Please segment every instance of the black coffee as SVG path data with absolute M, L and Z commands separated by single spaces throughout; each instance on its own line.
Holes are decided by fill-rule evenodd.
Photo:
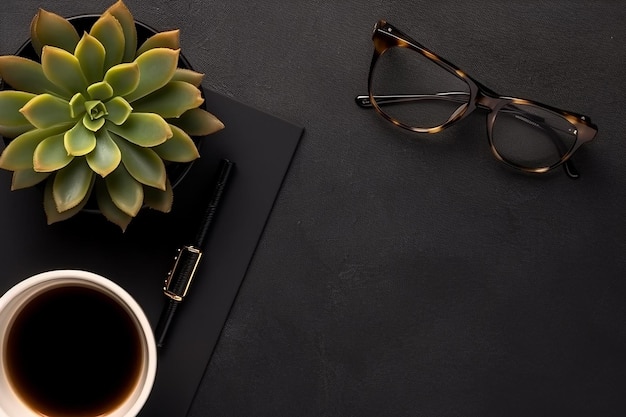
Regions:
M 18 315 L 9 331 L 5 353 L 8 378 L 23 400 L 33 409 L 46 416 L 98 416 L 116 407 L 128 396 L 138 381 L 141 367 L 141 346 L 139 332 L 126 310 L 100 291 L 78 286 L 72 286 L 52 289 L 34 298 Z

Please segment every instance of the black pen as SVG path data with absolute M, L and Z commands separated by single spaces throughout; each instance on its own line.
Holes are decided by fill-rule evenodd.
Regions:
M 179 249 L 172 269 L 168 274 L 163 289 L 167 302 L 164 306 L 155 331 L 155 337 L 158 347 L 163 347 L 167 333 L 173 321 L 175 313 L 179 305 L 187 295 L 202 256 L 202 248 L 206 242 L 209 229 L 211 225 L 234 165 L 232 161 L 223 158 L 220 165 L 218 176 L 212 195 L 206 208 L 203 213 L 200 226 L 192 243 Z

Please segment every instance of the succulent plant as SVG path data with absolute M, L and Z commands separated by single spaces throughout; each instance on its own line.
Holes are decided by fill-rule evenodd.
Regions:
M 80 36 L 74 26 L 62 16 L 40 9 L 31 23 L 31 43 L 41 62 L 17 56 L 0 56 L 0 76 L 11 89 L 0 90 L 0 134 L 11 139 L 0 157 L 0 168 L 13 171 L 12 189 L 21 189 L 45 182 L 44 207 L 49 224 L 69 218 L 84 208 L 93 193 L 101 214 L 124 230 L 144 205 L 167 213 L 171 208 L 174 194 L 165 167 L 171 162 L 189 162 L 200 156 L 191 136 L 204 136 L 224 128 L 220 120 L 200 107 L 204 101 L 199 88 L 204 75 L 191 70 L 178 68 L 180 50 L 178 30 L 157 33 L 138 46 L 135 19 L 121 0 L 100 15 L 89 31 Z

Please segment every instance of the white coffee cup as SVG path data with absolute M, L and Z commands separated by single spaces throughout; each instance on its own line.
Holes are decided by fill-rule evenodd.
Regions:
M 28 399 L 36 396 L 32 392 L 19 392 L 23 389 L 13 376 L 20 374 L 20 369 L 15 370 L 15 360 L 11 361 L 7 352 L 12 352 L 9 342 L 20 339 L 11 330 L 20 327 L 14 324 L 24 322 L 20 317 L 27 317 L 29 313 L 20 314 L 45 299 L 60 294 L 64 291 L 85 291 L 104 300 L 119 312 L 120 317 L 127 315 L 129 330 L 136 333 L 132 344 L 137 346 L 132 351 L 137 353 L 133 357 L 133 369 L 127 391 L 109 407 L 97 415 L 111 417 L 135 417 L 140 411 L 149 397 L 156 376 L 157 360 L 156 346 L 152 329 L 141 307 L 131 295 L 113 281 L 91 272 L 76 270 L 55 270 L 38 274 L 20 282 L 6 292 L 0 299 L 0 417 L 34 417 L 48 414 L 35 410 L 38 406 Z M 58 384 L 64 384 L 64 375 L 58 375 Z M 116 304 L 106 301 L 102 294 Z M 49 343 L 58 343 L 58 340 L 50 340 Z M 90 333 L 96 333 L 90 328 Z

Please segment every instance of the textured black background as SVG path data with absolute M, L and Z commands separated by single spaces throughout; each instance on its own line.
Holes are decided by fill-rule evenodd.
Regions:
M 307 128 L 249 270 L 190 411 L 190 417 L 209 416 L 622 416 L 626 414 L 626 259 L 626 80 L 626 9 L 622 1 L 424 1 L 196 1 L 126 1 L 136 18 L 161 30 L 181 27 L 183 51 L 195 68 L 207 74 L 204 86 Z M 578 153 L 575 160 L 582 177 L 574 182 L 559 171 L 542 177 L 521 175 L 504 168 L 489 155 L 484 120 L 478 115 L 434 137 L 399 131 L 372 112 L 355 107 L 352 97 L 365 91 L 371 51 L 371 27 L 380 17 L 388 20 L 498 92 L 542 101 L 589 115 L 601 130 L 595 142 Z M 113 2 L 39 1 L 4 1 L 0 15 L 0 54 L 12 53 L 28 37 L 28 23 L 39 5 L 66 16 L 103 10 Z

